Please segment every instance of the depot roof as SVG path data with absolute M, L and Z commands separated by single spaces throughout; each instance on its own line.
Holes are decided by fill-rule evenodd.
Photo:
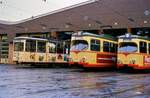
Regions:
M 84 30 L 98 29 L 123 28 L 149 27 L 150 27 L 150 0 L 89 0 L 89 1 L 72 6 L 58 10 L 48 13 L 38 16 L 23 20 L 24 21 L 12 22 L 0 21 L 0 33 L 16 33 L 37 32 L 42 32 L 63 31 Z

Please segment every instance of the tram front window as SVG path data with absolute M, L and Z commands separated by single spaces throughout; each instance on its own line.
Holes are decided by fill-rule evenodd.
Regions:
M 132 42 L 123 42 L 119 44 L 119 46 L 118 51 L 121 52 L 136 52 L 138 49 L 137 44 Z
M 22 42 L 15 42 L 14 45 L 14 51 L 23 51 L 24 47 L 24 43 Z
M 72 41 L 71 51 L 72 50 L 81 50 L 79 51 L 83 50 L 86 50 L 88 47 L 88 42 L 84 40 L 76 40 Z

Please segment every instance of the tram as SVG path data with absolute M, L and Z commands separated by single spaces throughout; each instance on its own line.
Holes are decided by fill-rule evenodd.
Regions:
M 150 39 L 148 39 L 148 38 L 135 35 L 132 35 L 128 33 L 124 35 L 118 37 L 118 46 L 117 65 L 118 69 L 129 69 L 127 68 L 132 69 L 150 69 Z
M 94 34 L 87 32 L 80 32 L 73 34 L 71 40 L 70 57 L 69 64 L 73 66 L 76 66 L 84 68 L 114 68 L 116 67 L 117 53 L 117 39 L 114 38 L 114 37 L 103 34 L 100 35 Z
M 41 38 L 25 37 L 15 37 L 13 41 L 13 45 L 14 49 L 13 54 L 13 61 L 17 63 L 26 64 L 39 64 L 56 63 L 68 63 L 68 53 L 69 53 L 67 48 L 68 48 L 66 43 L 65 41 L 51 40 Z

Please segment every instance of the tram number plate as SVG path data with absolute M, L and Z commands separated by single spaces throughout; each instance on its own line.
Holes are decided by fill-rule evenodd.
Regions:
M 132 40 L 130 39 L 123 39 L 124 42 L 130 42 Z

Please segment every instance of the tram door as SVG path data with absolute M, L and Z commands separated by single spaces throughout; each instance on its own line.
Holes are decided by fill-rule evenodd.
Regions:
M 47 46 L 48 48 L 48 54 L 47 58 L 48 56 L 47 60 L 48 62 L 52 62 L 52 63 L 56 62 L 59 63 L 63 63 L 68 61 L 69 47 L 68 46 L 70 45 L 66 45 L 66 43 L 64 41 L 62 42 L 55 41 L 57 42 L 49 42 Z
M 52 62 L 56 62 L 56 42 L 49 42 L 47 45 L 47 49 L 48 47 L 47 52 L 48 50 L 47 57 L 47 62 L 54 63 Z
M 56 48 L 56 61 L 59 62 L 64 62 L 64 44 L 60 42 L 61 43 L 57 43 Z

